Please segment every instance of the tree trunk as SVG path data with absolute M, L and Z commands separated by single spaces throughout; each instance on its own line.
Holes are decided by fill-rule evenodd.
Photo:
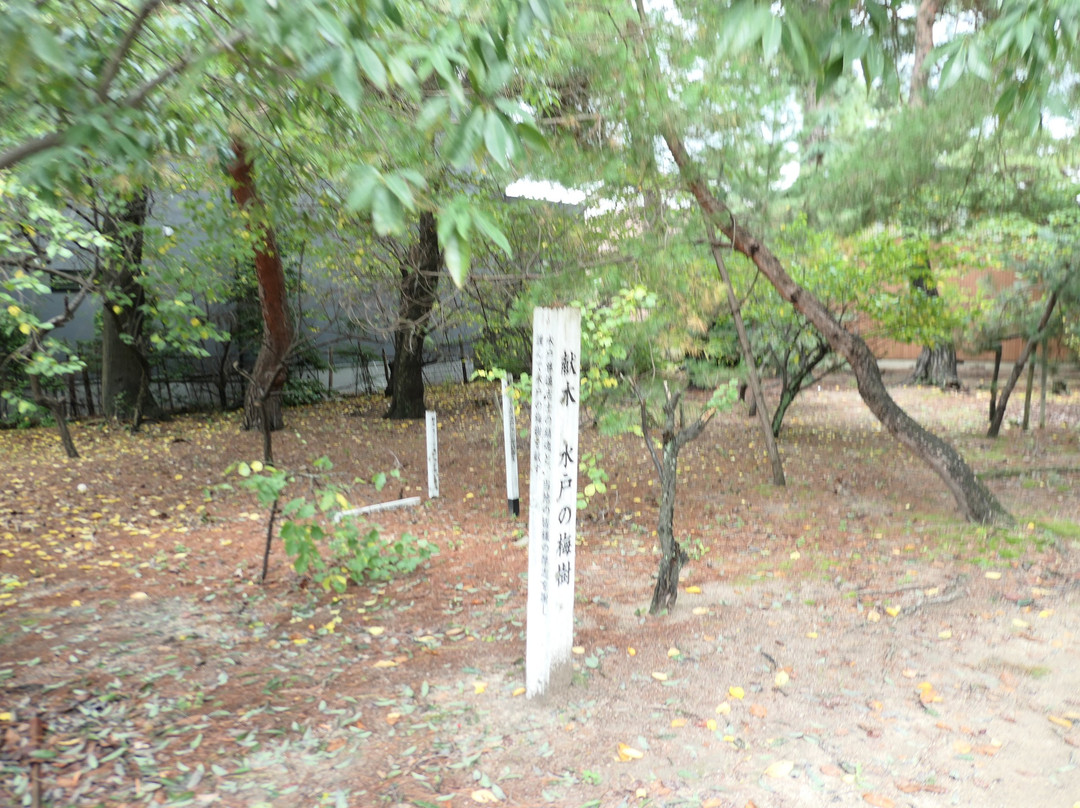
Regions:
M 912 383 L 930 385 L 945 389 L 959 390 L 961 386 L 958 376 L 955 346 L 951 342 L 934 346 L 924 346 L 917 360 L 911 379 Z
M 100 232 L 115 245 L 116 252 L 104 260 L 100 283 L 102 291 L 102 322 L 101 387 L 102 409 L 107 418 L 131 418 L 137 424 L 144 417 L 159 418 L 161 411 L 149 388 L 150 368 L 145 354 L 144 323 L 145 290 L 139 280 L 141 274 L 145 223 L 149 205 L 149 197 L 146 189 L 142 189 L 118 211 L 107 210 L 102 213 Z
M 653 446 L 649 431 L 650 419 L 645 400 L 638 391 L 643 438 L 661 483 L 661 496 L 657 532 L 661 550 L 661 556 L 657 581 L 650 604 L 649 614 L 655 615 L 672 608 L 677 601 L 679 576 L 682 568 L 690 558 L 674 537 L 674 517 L 676 497 L 678 455 L 684 446 L 699 436 L 713 415 L 705 413 L 688 426 L 676 421 L 676 413 L 682 392 L 672 395 L 665 384 L 664 422 L 661 431 L 661 455 L 659 456 Z
M 926 61 L 934 46 L 933 39 L 933 26 L 941 5 L 941 0 L 920 0 L 916 14 L 914 60 L 909 95 L 909 106 L 920 108 L 926 105 L 924 95 L 929 75 L 929 66 Z
M 838 354 L 846 359 L 856 377 L 860 394 L 871 411 L 891 434 L 936 472 L 953 495 L 965 517 L 975 522 L 986 523 L 1010 519 L 1006 511 L 953 447 L 918 424 L 893 401 L 882 380 L 876 360 L 867 345 L 859 336 L 848 331 L 819 300 L 795 282 L 767 247 L 736 221 L 730 210 L 713 193 L 692 162 L 679 136 L 665 125 L 662 133 L 685 184 L 707 216 L 731 242 L 734 249 L 746 256 L 776 289 L 783 299 L 789 302 L 815 326 Z
M 772 419 L 771 426 L 773 435 L 778 438 L 787 409 L 803 388 L 805 380 L 813 371 L 832 351 L 831 347 L 825 342 L 819 342 L 812 352 L 801 359 L 794 373 L 784 379 L 779 402 Z
M 416 241 L 407 251 L 402 261 L 401 272 L 399 316 L 394 333 L 394 354 L 390 375 L 391 406 L 385 417 L 393 419 L 423 419 L 425 412 L 423 370 L 423 348 L 431 313 L 437 300 L 437 291 L 441 271 L 442 257 L 439 251 L 436 220 L 431 212 L 423 212 L 420 217 Z
M 989 411 L 989 421 L 992 423 L 995 417 L 997 402 L 998 385 L 1000 368 L 1002 357 L 1002 346 L 999 342 L 994 349 L 994 367 L 991 381 Z
M 706 218 L 706 223 L 715 264 L 725 288 L 730 311 L 734 322 L 747 372 L 747 379 L 755 401 L 755 406 L 771 466 L 773 485 L 782 487 L 786 485 L 783 468 L 775 442 L 775 437 L 768 416 L 757 372 L 752 349 L 741 315 L 738 302 L 722 256 L 721 247 L 716 241 L 713 224 Z
M 281 396 L 287 376 L 287 362 L 293 339 L 293 330 L 289 314 L 284 269 L 272 226 L 262 219 L 262 207 L 256 191 L 253 165 L 243 142 L 234 139 L 233 148 L 235 158 L 228 169 L 233 181 L 232 194 L 239 208 L 249 212 L 248 225 L 254 247 L 254 262 L 258 285 L 263 327 L 262 341 L 245 396 L 242 426 L 245 430 L 252 429 L 264 430 L 264 414 L 268 421 L 266 425 L 271 432 L 284 426 Z
M 1040 390 L 1039 430 L 1045 429 L 1046 421 L 1046 403 L 1048 367 L 1048 359 L 1047 354 L 1048 342 L 1044 335 L 1041 345 Z
M 37 405 L 47 408 L 53 417 L 57 427 L 65 453 L 68 458 L 78 458 L 79 456 L 70 433 L 65 412 L 61 401 L 45 393 L 37 374 L 29 374 L 29 379 L 32 398 Z
M 1009 397 L 1017 382 L 1032 351 L 1038 342 L 1051 317 L 1057 301 L 1058 292 L 1056 288 L 1050 295 L 1035 333 L 1025 344 L 1023 349 L 1014 366 L 1009 378 L 1002 389 L 1000 399 L 997 404 L 986 436 L 993 438 L 998 436 L 1004 417 Z

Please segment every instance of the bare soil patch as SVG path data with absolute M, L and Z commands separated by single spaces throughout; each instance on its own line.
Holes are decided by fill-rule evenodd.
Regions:
M 217 490 L 227 464 L 260 456 L 260 437 L 239 431 L 236 416 L 182 417 L 132 433 L 102 422 L 74 425 L 82 460 L 64 460 L 51 430 L 0 432 L 0 804 L 33 805 L 34 781 L 41 784 L 41 805 L 416 806 L 481 804 L 579 806 L 1074 806 L 1080 795 L 1080 394 L 1051 397 L 1046 428 L 983 439 L 988 400 L 975 378 L 965 394 L 896 387 L 893 393 L 913 416 L 956 443 L 978 471 L 1016 472 L 987 481 L 1018 520 L 1017 529 L 985 529 L 960 522 L 943 484 L 879 429 L 844 375 L 796 400 L 780 441 L 790 486 L 774 490 L 755 424 L 738 411 L 718 418 L 682 456 L 676 529 L 692 556 L 675 610 L 659 619 L 645 616 L 655 570 L 656 483 L 641 440 L 582 432 L 582 449 L 601 452 L 610 490 L 579 516 L 575 677 L 568 690 L 534 702 L 515 694 L 524 682 L 526 522 L 506 516 L 496 392 L 484 384 L 433 389 L 428 402 L 439 411 L 442 498 L 427 501 L 423 422 L 385 422 L 381 398 L 350 399 L 287 413 L 287 429 L 274 438 L 279 464 L 299 469 L 326 454 L 347 478 L 398 468 L 402 477 L 379 493 L 364 485 L 352 492 L 356 504 L 420 494 L 422 507 L 378 515 L 387 536 L 407 531 L 434 541 L 442 551 L 414 576 L 333 595 L 295 574 L 276 543 L 267 584 L 257 585 L 267 517 L 250 494 Z M 45 726 L 39 743 L 30 732 L 35 713 Z M 620 761 L 620 743 L 641 754 Z

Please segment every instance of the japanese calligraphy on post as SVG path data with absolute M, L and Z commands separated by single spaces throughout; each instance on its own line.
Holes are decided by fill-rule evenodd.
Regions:
M 428 498 L 439 498 L 438 443 L 437 422 L 436 411 L 426 411 L 427 456 L 428 462 Z
M 505 454 L 507 500 L 509 515 L 518 516 L 520 511 L 519 488 L 519 475 L 516 426 L 513 397 L 510 390 L 510 386 L 513 382 L 513 376 L 509 374 L 501 382 L 503 416 L 503 427 Z
M 529 698 L 546 693 L 550 685 L 569 683 L 572 667 L 574 580 L 575 559 L 580 373 L 580 311 L 576 309 L 539 309 L 534 310 L 532 383 L 531 466 L 529 512 L 529 564 L 526 639 L 526 688 Z

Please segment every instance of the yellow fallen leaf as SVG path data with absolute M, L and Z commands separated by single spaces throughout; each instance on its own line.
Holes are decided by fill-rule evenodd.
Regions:
M 891 606 L 885 608 L 886 613 L 891 617 L 896 617 L 901 611 L 900 607 L 895 606 Z
M 647 789 L 643 787 L 638 787 L 635 792 L 635 796 L 640 799 L 645 799 L 648 795 Z
M 970 753 L 972 749 L 971 744 L 961 740 L 956 740 L 953 745 L 954 752 L 961 755 Z
M 482 804 L 494 804 L 499 802 L 500 798 L 495 795 L 490 789 L 479 789 L 472 792 L 470 796 L 474 802 Z
M 0 722 L 10 722 L 13 720 L 13 716 L 11 712 L 0 712 Z
M 812 632 L 807 632 L 805 636 L 810 639 L 817 639 L 819 635 L 816 631 L 810 631 Z
M 1029 623 L 1019 618 L 1015 618 L 1011 621 L 1013 626 L 1019 628 L 1029 628 Z
M 985 574 L 985 578 L 989 580 L 998 580 L 1002 577 L 1002 573 L 999 571 L 987 571 Z
M 867 615 L 867 621 L 875 623 L 880 621 L 881 617 L 880 613 L 875 610 L 871 610 Z
M 796 550 L 790 553 L 789 558 L 792 560 L 798 560 L 801 556 L 800 552 Z
M 1066 729 L 1070 729 L 1072 726 L 1072 721 L 1053 715 L 1048 715 L 1048 720 L 1053 723 Z
M 1040 619 L 1044 619 L 1048 618 L 1054 614 L 1054 610 L 1050 609 L 1045 609 L 1040 611 L 1038 615 Z
M 512 696 L 517 697 L 523 695 L 526 691 L 526 687 L 517 687 L 512 692 Z
M 366 627 L 366 630 L 371 636 L 376 637 L 380 636 L 385 633 L 385 628 L 376 626 Z
M 81 601 L 76 599 L 71 601 L 71 607 L 76 608 L 82 606 Z
M 952 631 L 947 629 L 940 631 L 938 635 L 940 639 L 950 639 L 952 636 Z
M 637 652 L 635 648 L 631 647 L 627 647 L 627 652 L 629 656 L 635 656 Z
M 701 615 L 708 614 L 709 611 L 708 607 L 699 606 L 692 609 L 692 614 L 700 616 Z
M 667 653 L 668 658 L 673 658 L 677 657 L 681 655 L 681 651 L 675 647 L 670 647 Z
M 386 723 L 392 726 L 396 724 L 400 720 L 401 714 L 397 712 L 391 712 L 386 715 L 385 719 Z
M 676 718 L 671 720 L 670 724 L 672 728 L 680 728 L 686 726 L 688 720 L 684 718 Z
M 619 743 L 617 750 L 618 757 L 620 761 L 625 762 L 632 760 L 639 760 L 643 758 L 643 753 L 640 751 L 623 743 Z
M 786 777 L 790 774 L 794 767 L 793 761 L 787 760 L 779 760 L 769 765 L 764 772 L 765 776 L 778 779 Z
M 575 655 L 581 655 L 585 654 L 586 649 L 582 646 L 572 646 L 572 653 Z
M 716 720 L 711 718 L 706 720 L 706 726 L 709 731 L 715 732 L 718 726 Z
M 745 692 L 743 688 L 739 686 L 731 686 L 728 690 L 729 695 L 733 698 L 741 700 L 745 697 Z
M 782 688 L 788 684 L 790 680 L 789 674 L 785 671 L 782 670 L 777 672 L 774 678 L 774 685 L 779 688 Z
M 308 638 L 299 637 L 301 638 L 296 638 L 292 639 L 292 642 L 297 645 L 301 645 L 306 644 L 309 642 Z
M 654 672 L 650 675 L 655 679 L 662 682 L 668 680 L 668 674 L 661 672 Z
M 474 694 L 479 695 L 485 692 L 487 687 L 487 683 L 482 681 L 475 681 L 474 684 Z
M 702 591 L 700 587 L 696 585 L 692 585 L 686 587 L 684 591 L 689 594 L 700 594 Z
M 730 714 L 731 710 L 731 705 L 725 701 L 718 705 L 715 710 L 716 714 L 721 715 L 726 715 Z
M 392 660 L 380 660 L 374 663 L 373 667 L 378 668 L 389 668 L 394 667 L 398 664 Z

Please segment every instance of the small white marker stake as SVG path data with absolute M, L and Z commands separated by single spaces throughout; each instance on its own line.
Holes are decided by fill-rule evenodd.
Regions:
M 550 685 L 568 686 L 572 672 L 573 618 L 578 460 L 578 403 L 580 388 L 580 310 L 571 308 L 555 309 L 538 308 L 534 311 L 533 338 L 530 499 L 529 504 L 529 555 L 526 654 L 526 690 L 529 698 L 546 693 Z
M 507 500 L 508 512 L 513 516 L 519 516 L 520 512 L 518 456 L 517 449 L 516 423 L 513 397 L 509 389 L 513 381 L 512 374 L 508 374 L 501 382 L 502 398 Z
M 428 475 L 428 498 L 439 498 L 438 448 L 437 420 L 435 411 L 426 411 Z

